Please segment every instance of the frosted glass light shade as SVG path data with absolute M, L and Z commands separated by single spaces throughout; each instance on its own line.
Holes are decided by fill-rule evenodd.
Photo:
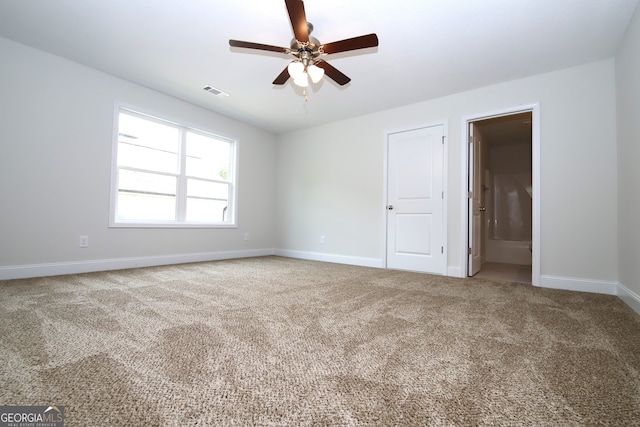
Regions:
M 292 62 L 288 65 L 287 69 L 290 76 L 295 80 L 300 78 L 304 73 L 304 66 L 301 62 L 295 61 L 297 62 Z
M 313 83 L 318 83 L 322 78 L 324 74 L 325 70 L 315 65 L 311 65 L 307 67 L 307 72 Z
M 294 78 L 294 79 L 293 83 L 301 87 L 307 87 L 309 84 L 308 74 L 305 72 L 303 72 L 298 78 Z

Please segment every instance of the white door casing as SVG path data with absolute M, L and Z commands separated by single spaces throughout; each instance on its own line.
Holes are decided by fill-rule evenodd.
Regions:
M 443 145 L 444 125 L 438 125 L 388 135 L 387 152 L 387 268 L 416 271 L 428 273 L 445 274 L 446 260 L 444 253 L 444 238 L 443 215 L 444 149 Z
M 460 262 L 462 266 L 459 277 L 467 277 L 470 271 L 468 254 L 470 227 L 468 200 L 470 163 L 468 145 L 469 147 L 469 123 L 480 120 L 524 112 L 531 112 L 532 116 L 532 237 L 532 285 L 541 287 L 541 204 L 540 197 L 541 175 L 541 166 L 540 103 L 523 105 L 462 117 L 462 142 L 463 146 L 462 171 L 462 195 L 464 199 L 461 212 L 462 219 L 460 223 L 462 227 L 460 233 L 464 237 L 457 242 L 461 245 Z

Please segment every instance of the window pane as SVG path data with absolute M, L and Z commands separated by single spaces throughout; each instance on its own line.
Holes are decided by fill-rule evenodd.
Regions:
M 118 211 L 116 214 L 116 220 L 175 220 L 175 197 L 162 196 L 139 193 L 118 192 Z
M 229 190 L 229 185 L 225 183 L 221 183 L 192 179 L 188 179 L 187 184 L 187 196 L 189 197 L 206 198 L 211 199 L 228 200 Z
M 206 199 L 192 198 L 188 197 L 187 200 L 187 210 L 186 221 L 193 221 L 222 222 L 229 220 L 228 204 L 227 201 L 222 201 Z
M 114 145 L 112 199 L 110 227 L 232 227 L 236 225 L 235 186 L 237 141 L 218 136 L 205 130 L 196 129 L 159 117 L 154 117 L 121 107 L 118 114 L 117 134 L 113 141 Z
M 176 177 L 127 170 L 119 170 L 118 198 L 116 220 L 174 220 L 176 204 Z
M 188 179 L 187 184 L 187 200 L 186 221 L 205 221 L 222 222 L 228 219 L 227 212 L 229 193 L 229 185 L 225 183 L 212 182 L 195 179 Z
M 118 165 L 170 173 L 177 173 L 179 166 L 178 156 L 180 140 L 178 128 L 124 113 L 120 113 L 119 117 L 118 154 Z
M 186 149 L 186 175 L 201 178 L 221 180 L 229 180 L 231 145 L 229 141 L 220 140 L 212 137 L 192 132 L 187 132 Z
M 136 192 L 162 195 L 175 197 L 176 193 L 176 177 L 150 173 L 120 169 L 118 177 L 119 179 L 118 187 L 121 192 L 123 190 Z

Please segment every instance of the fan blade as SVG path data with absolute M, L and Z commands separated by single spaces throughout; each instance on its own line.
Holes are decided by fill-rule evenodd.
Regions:
M 289 49 L 281 47 L 250 42 L 235 40 L 229 40 L 229 45 L 233 47 L 247 48 L 260 50 L 271 51 L 281 53 L 289 53 Z
M 330 43 L 321 46 L 322 51 L 326 54 L 330 54 L 378 46 L 378 38 L 376 34 L 370 34 L 361 36 L 343 40 Z
M 326 75 L 335 81 L 341 86 L 347 84 L 352 80 L 350 78 L 325 61 L 318 61 L 315 65 L 325 70 L 325 75 Z
M 289 15 L 294 34 L 296 40 L 304 43 L 309 42 L 309 34 L 303 0 L 285 0 L 285 2 Z
M 276 78 L 273 82 L 272 84 L 277 85 L 282 85 L 286 83 L 290 76 L 288 70 L 288 68 L 285 68 Z

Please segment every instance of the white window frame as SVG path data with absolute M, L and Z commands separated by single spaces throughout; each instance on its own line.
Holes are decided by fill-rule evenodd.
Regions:
M 169 118 L 163 115 L 138 107 L 116 102 L 114 108 L 111 173 L 109 223 L 109 227 L 118 228 L 237 228 L 237 194 L 239 141 L 235 138 L 225 136 L 205 128 Z M 122 111 L 164 124 L 178 128 L 183 135 L 188 131 L 202 134 L 227 141 L 231 143 L 229 179 L 229 196 L 227 212 L 227 219 L 223 221 L 189 221 L 177 219 L 173 220 L 116 220 L 118 197 L 118 148 L 119 116 Z M 186 203 L 186 185 L 177 185 L 176 203 L 183 211 Z M 182 168 L 178 174 L 179 180 L 184 182 L 187 176 Z M 181 157 L 184 157 L 184 140 L 183 143 Z M 181 164 L 184 165 L 184 159 L 180 158 Z

